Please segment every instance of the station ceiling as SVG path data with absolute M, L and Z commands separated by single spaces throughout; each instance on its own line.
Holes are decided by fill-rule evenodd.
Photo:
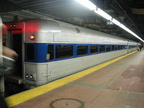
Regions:
M 0 16 L 1 16 L 4 23 L 8 22 L 13 21 L 14 17 L 14 16 L 18 16 L 18 19 L 21 20 L 29 18 L 35 18 L 50 19 L 54 19 L 66 22 L 84 27 L 96 30 L 110 34 L 129 39 L 139 42 L 141 40 L 139 40 L 130 34 L 126 32 L 117 26 L 112 24 L 98 15 L 91 11 L 87 9 L 83 6 L 78 3 L 74 0 L 1 0 L 0 3 Z M 144 39 L 144 1 L 142 0 L 89 0 L 109 14 L 116 19 L 125 25 L 143 39 Z

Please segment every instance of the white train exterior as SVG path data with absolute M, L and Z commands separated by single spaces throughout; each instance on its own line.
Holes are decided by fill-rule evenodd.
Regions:
M 85 28 L 53 20 L 43 20 L 39 19 L 39 20 L 34 19 L 32 20 L 28 20 L 20 22 L 14 22 L 6 24 L 7 29 L 6 36 L 6 46 L 11 48 L 15 50 L 19 55 L 18 68 L 18 72 L 14 75 L 18 75 L 22 76 L 23 82 L 26 87 L 30 88 L 42 85 L 54 80 L 80 71 L 93 66 L 109 60 L 123 55 L 138 49 L 137 48 L 138 43 L 118 37 L 103 33 Z

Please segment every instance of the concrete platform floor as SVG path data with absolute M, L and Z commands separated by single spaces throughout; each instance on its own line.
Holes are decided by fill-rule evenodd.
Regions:
M 144 51 L 140 51 L 142 52 L 137 52 L 122 59 L 90 74 L 79 79 L 62 86 L 39 96 L 22 103 L 11 108 L 144 108 Z

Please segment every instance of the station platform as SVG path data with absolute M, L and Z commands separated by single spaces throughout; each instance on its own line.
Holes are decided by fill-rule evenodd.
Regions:
M 34 89 L 23 92 L 19 94 L 8 97 L 6 100 L 9 106 L 9 107 L 14 108 L 144 108 L 144 51 L 136 51 L 129 54 L 125 55 L 104 63 L 83 71 L 67 77 L 54 81 L 43 86 L 38 87 Z

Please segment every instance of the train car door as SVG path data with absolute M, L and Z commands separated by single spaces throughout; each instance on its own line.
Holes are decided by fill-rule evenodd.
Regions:
M 6 41 L 7 39 L 6 44 L 6 46 L 12 49 L 18 54 L 18 58 L 16 62 L 16 68 L 15 75 L 17 76 L 21 76 L 22 78 L 22 30 L 18 29 L 19 30 L 10 30 L 8 31 L 8 35 Z

